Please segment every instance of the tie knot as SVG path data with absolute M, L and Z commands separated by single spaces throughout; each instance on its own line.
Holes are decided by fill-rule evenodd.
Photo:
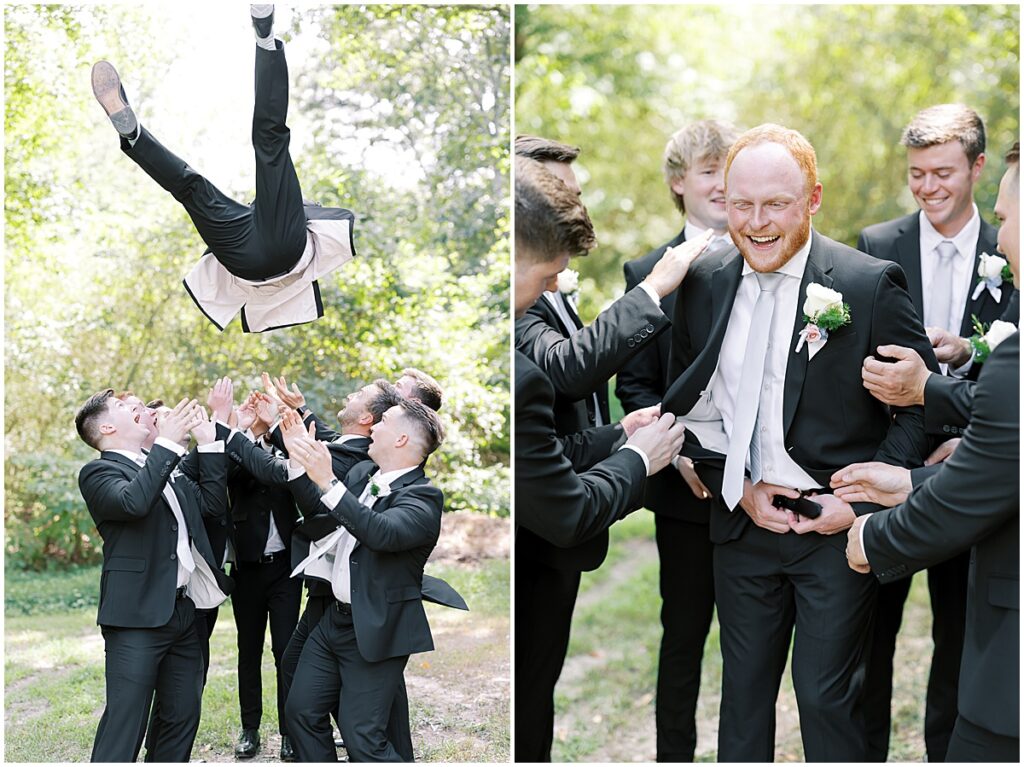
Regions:
M 762 292 L 773 292 L 776 290 L 784 276 L 776 272 L 766 273 L 755 272 L 756 277 Z
M 944 240 L 937 247 L 937 252 L 940 259 L 944 261 L 948 261 L 959 254 L 957 247 L 952 241 Z

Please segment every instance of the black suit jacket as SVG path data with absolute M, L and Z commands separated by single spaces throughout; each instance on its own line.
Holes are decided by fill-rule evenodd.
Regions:
M 350 558 L 352 614 L 357 644 L 361 655 L 370 662 L 431 650 L 434 646 L 422 601 L 424 594 L 424 566 L 439 537 L 443 504 L 443 493 L 431 484 L 420 466 L 392 482 L 390 493 L 367 506 L 357 502 L 376 466 L 372 461 L 365 461 L 352 468 L 343 482 L 348 490 L 336 506 L 324 516 L 312 518 L 296 529 L 296 536 L 308 540 L 317 540 L 341 524 L 358 540 Z M 299 555 L 297 545 L 292 555 L 294 561 Z
M 974 724 L 1004 736 L 1019 737 L 1019 468 L 1019 359 L 1019 333 L 1002 342 L 985 363 L 976 386 L 969 426 L 960 445 L 935 476 L 913 491 L 904 504 L 871 516 L 864 525 L 862 542 L 871 567 L 881 582 L 891 581 L 943 561 L 973 545 L 969 575 L 966 632 L 960 675 L 958 706 L 960 715 Z
M 814 232 L 791 327 L 783 403 L 783 429 L 785 446 L 793 460 L 824 489 L 833 473 L 851 463 L 876 460 L 909 468 L 921 465 L 929 450 L 921 407 L 889 409 L 869 394 L 861 382 L 862 360 L 882 344 L 897 344 L 916 349 L 932 370 L 937 370 L 936 359 L 909 297 L 903 272 L 897 265 L 870 257 Z M 681 415 L 689 412 L 707 386 L 716 366 L 742 274 L 743 259 L 735 248 L 722 256 L 699 257 L 689 270 L 675 308 L 670 365 L 671 385 L 664 398 L 664 409 Z M 815 282 L 841 292 L 851 311 L 851 323 L 831 333 L 826 345 L 809 361 L 807 344 L 798 353 L 794 351 L 804 324 L 802 307 L 809 282 Z M 731 513 L 716 503 L 710 519 L 712 541 L 723 542 L 739 537 L 750 518 L 740 509 Z M 725 457 L 695 448 L 689 431 L 686 444 L 697 461 L 722 467 Z M 858 515 L 879 508 L 871 504 L 853 504 Z M 720 492 L 721 476 L 704 481 L 714 492 Z
M 572 547 L 603 533 L 611 524 L 641 504 L 647 471 L 640 456 L 631 450 L 618 450 L 586 472 L 577 474 L 563 452 L 561 442 L 556 433 L 553 415 L 554 387 L 540 368 L 518 350 L 515 354 L 515 459 L 516 523 L 521 528 L 517 533 L 517 557 L 523 530 L 528 531 L 557 547 Z
M 97 623 L 104 626 L 142 628 L 164 626 L 173 614 L 177 576 L 177 519 L 161 494 L 180 458 L 172 451 L 156 443 L 151 450 L 143 467 L 118 453 L 106 451 L 83 467 L 79 475 L 80 490 L 103 541 L 103 565 Z M 224 455 L 219 453 L 198 453 L 199 477 L 198 484 L 178 472 L 170 485 L 181 507 L 191 542 L 210 566 L 221 590 L 230 594 L 233 582 L 221 572 L 203 525 L 203 515 L 222 518 L 226 512 L 226 465 Z
M 655 344 L 647 345 L 621 368 L 616 380 L 616 393 L 626 413 L 661 402 L 668 385 L 668 365 L 671 346 L 671 330 L 658 334 Z M 655 513 L 687 521 L 707 524 L 709 517 L 711 500 L 696 498 L 674 467 L 670 466 L 649 478 L 644 505 Z M 648 275 L 667 249 L 685 242 L 684 230 L 669 241 L 640 258 L 625 263 L 623 267 L 627 292 L 631 291 Z M 666 317 L 674 317 L 678 288 L 663 298 L 660 305 Z
M 866 227 L 860 234 L 858 240 L 858 249 L 873 256 L 900 264 L 906 276 L 908 289 L 918 316 L 923 318 L 923 298 L 920 244 L 920 214 L 916 212 L 900 218 Z M 1009 303 L 1013 289 L 1011 285 L 1004 285 L 999 303 L 995 302 L 986 290 L 975 300 L 970 299 L 978 280 L 977 271 L 981 253 L 996 254 L 997 229 L 981 219 L 971 281 L 960 331 L 961 337 L 968 337 L 973 334 L 972 315 L 977 316 L 982 322 L 989 323 L 1002 317 Z
M 576 471 L 585 471 L 609 456 L 626 439 L 621 426 L 610 424 L 607 382 L 626 361 L 651 343 L 668 324 L 668 319 L 640 288 L 621 298 L 598 316 L 590 326 L 585 327 L 563 296 L 559 295 L 576 327 L 567 329 L 545 297 L 541 297 L 516 324 L 516 348 L 543 370 L 556 389 L 553 410 L 556 432 L 562 439 L 563 452 Z M 556 548 L 527 529 L 517 534 L 516 544 L 517 556 L 538 561 L 560 569 L 584 571 L 596 569 L 604 561 L 608 544 L 607 534 L 603 532 L 574 547 Z M 597 397 L 604 425 L 595 429 L 594 392 Z

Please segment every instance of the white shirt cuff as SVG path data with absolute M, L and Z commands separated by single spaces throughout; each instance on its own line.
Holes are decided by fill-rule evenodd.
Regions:
M 871 516 L 871 512 L 865 515 L 865 522 L 861 524 L 858 531 L 860 547 L 866 562 L 870 565 L 870 564 L 864 543 L 864 529 L 867 523 L 867 518 Z
M 660 307 L 660 298 L 654 288 L 642 281 L 639 286 L 651 299 L 655 306 Z
M 642 458 L 645 468 L 645 472 L 649 477 L 650 473 L 650 460 L 643 450 L 635 445 L 629 444 L 624 444 L 619 450 L 627 449 L 635 452 Z
M 186 451 L 182 446 L 162 436 L 158 436 L 154 441 L 154 445 L 159 445 L 173 452 L 180 457 L 184 455 Z
M 290 460 L 287 463 L 288 482 L 305 475 L 306 471 L 304 467 L 300 466 L 296 467 L 293 466 Z
M 197 448 L 198 452 L 203 453 L 224 453 L 225 449 L 224 440 L 214 440 L 216 441 L 202 445 L 198 445 Z
M 344 484 L 339 482 L 321 496 L 321 502 L 330 509 L 334 509 L 343 496 L 347 492 Z

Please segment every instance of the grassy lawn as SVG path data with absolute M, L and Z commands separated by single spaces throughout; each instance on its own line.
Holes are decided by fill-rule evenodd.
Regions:
M 658 581 L 659 563 L 655 544 L 653 515 L 641 510 L 612 527 L 608 561 L 596 571 L 583 574 L 566 665 L 556 692 L 556 730 L 552 756 L 554 761 L 618 762 L 655 761 L 655 686 L 661 629 Z M 893 702 L 893 730 L 889 759 L 896 761 L 922 761 L 924 756 L 923 727 L 924 698 L 931 651 L 929 598 L 924 573 L 915 576 L 897 645 Z M 698 708 L 697 761 L 715 761 L 721 677 L 718 625 L 714 620 L 706 643 Z M 803 761 L 795 697 L 788 668 L 777 704 L 776 761 Z
M 94 617 L 99 567 L 78 569 L 66 575 L 6 573 L 5 640 L 5 762 L 87 762 L 95 730 L 104 705 L 103 642 Z M 507 559 L 486 559 L 475 565 L 430 566 L 428 571 L 449 581 L 468 600 L 470 613 L 426 604 L 437 650 L 411 657 L 406 671 L 414 746 L 418 761 L 495 762 L 509 759 L 509 564 Z M 204 761 L 233 761 L 233 746 L 240 727 L 237 696 L 235 630 L 230 603 L 224 603 L 211 642 L 211 667 L 203 701 L 203 715 L 191 758 Z M 279 746 L 273 664 L 268 632 L 263 661 L 263 749 L 255 761 L 276 761 Z

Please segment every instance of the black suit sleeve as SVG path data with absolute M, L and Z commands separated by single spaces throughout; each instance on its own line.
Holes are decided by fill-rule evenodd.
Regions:
M 563 454 L 570 462 L 576 472 L 581 472 L 589 469 L 595 464 L 609 457 L 613 450 L 621 446 L 625 441 L 625 433 L 620 424 L 611 424 L 603 426 L 586 429 L 561 437 L 563 448 Z
M 976 382 L 934 374 L 929 376 L 925 386 L 925 426 L 929 433 L 948 437 L 959 436 L 966 427 L 970 419 L 970 414 Z
M 878 346 L 893 344 L 911 348 L 919 353 L 930 371 L 937 373 L 939 369 L 934 353 L 907 292 L 906 276 L 898 265 L 892 264 L 885 270 L 876 287 L 875 304 L 876 310 L 872 322 L 870 349 L 875 350 Z M 892 408 L 892 423 L 885 438 L 876 452 L 874 460 L 908 468 L 922 465 L 930 450 L 930 443 L 924 429 L 924 408 L 920 406 Z
M 312 410 L 308 410 L 303 420 L 307 430 L 310 422 L 314 423 L 315 427 L 315 439 L 327 442 L 332 442 L 341 435 L 328 426 L 315 415 Z
M 226 447 L 229 457 L 255 479 L 265 485 L 281 487 L 287 485 L 288 481 L 287 461 L 276 457 L 269 452 L 255 445 L 241 432 L 235 432 L 234 436 L 228 441 Z
M 984 538 L 1019 511 L 1019 335 L 1003 342 L 987 361 L 977 384 L 970 424 L 960 445 L 935 476 L 913 491 L 904 504 L 869 517 L 863 529 L 864 548 L 872 569 L 881 581 L 893 580 L 947 559 Z
M 644 344 L 642 349 L 622 366 L 617 375 L 615 393 L 621 402 L 625 412 L 629 412 L 654 405 L 661 401 L 666 382 L 666 372 L 663 368 L 661 356 L 657 343 Z M 623 267 L 627 294 L 636 288 L 644 276 L 638 272 L 635 265 L 627 262 Z
M 344 526 L 362 544 L 375 551 L 392 552 L 406 551 L 421 546 L 434 544 L 439 536 L 443 496 L 439 489 L 429 484 L 408 486 L 396 491 L 396 498 L 382 513 L 359 503 L 357 498 L 352 492 L 346 492 L 329 514 Z
M 863 230 L 859 233 L 857 245 L 857 250 L 870 255 L 875 255 L 872 251 L 871 246 L 868 241 L 865 230 Z
M 663 313 L 642 288 L 637 288 L 618 300 L 598 316 L 593 323 L 567 338 L 536 315 L 528 314 L 515 321 L 516 349 L 528 357 L 549 376 L 552 384 L 561 395 L 571 400 L 579 400 L 589 396 L 615 374 L 626 362 L 670 323 Z
M 517 358 L 516 382 L 515 459 L 516 518 L 518 523 L 554 545 L 568 547 L 582 543 L 608 528 L 615 521 L 641 505 L 646 481 L 646 471 L 642 459 L 632 450 L 617 451 L 585 473 L 577 474 L 563 454 L 562 444 L 556 435 L 552 411 L 554 393 L 543 373 L 527 361 L 522 364 Z
M 189 480 L 195 489 L 197 502 L 202 516 L 208 518 L 225 519 L 228 511 L 227 496 L 227 464 L 225 452 L 205 452 L 197 451 L 199 471 L 199 479 L 193 482 Z
M 128 479 L 123 468 L 108 460 L 94 460 L 84 466 L 79 475 L 80 490 L 96 523 L 103 521 L 128 522 L 145 517 L 160 501 L 163 487 L 180 458 L 172 451 L 159 445 L 154 445 L 144 465 L 132 479 Z

